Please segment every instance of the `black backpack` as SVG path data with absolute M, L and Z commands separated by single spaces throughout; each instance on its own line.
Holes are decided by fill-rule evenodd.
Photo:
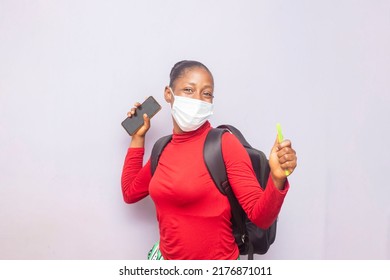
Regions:
M 232 125 L 221 125 L 216 128 L 211 129 L 208 134 L 205 141 L 203 153 L 205 163 L 212 178 L 219 191 L 224 195 L 226 195 L 230 203 L 232 212 L 232 221 L 233 233 L 241 255 L 248 255 L 248 259 L 253 259 L 253 254 L 265 254 L 268 250 L 271 244 L 275 241 L 277 224 L 277 218 L 274 222 L 268 229 L 263 229 L 259 228 L 250 221 L 234 195 L 228 180 L 225 165 L 223 159 L 221 145 L 222 147 L 222 137 L 223 133 L 229 132 L 235 135 L 244 147 L 248 153 L 258 181 L 264 189 L 268 180 L 270 170 L 267 158 L 263 152 L 252 147 L 246 140 L 240 131 Z M 168 135 L 161 138 L 154 144 L 151 155 L 151 169 L 153 175 L 157 167 L 160 156 L 164 148 L 172 140 L 172 135 Z

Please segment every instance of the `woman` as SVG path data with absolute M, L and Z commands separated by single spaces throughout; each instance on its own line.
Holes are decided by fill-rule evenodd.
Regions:
M 150 126 L 150 119 L 144 114 L 144 124 L 132 137 L 125 161 L 122 174 L 122 192 L 126 203 L 134 203 L 149 195 L 155 203 L 160 234 L 160 242 L 154 248 L 163 259 L 238 259 L 239 251 L 232 234 L 230 205 L 226 197 L 218 191 L 209 174 L 203 160 L 203 145 L 207 134 L 211 127 L 208 118 L 212 115 L 214 82 L 212 74 L 206 66 L 196 61 L 182 61 L 175 64 L 170 73 L 170 85 L 165 87 L 164 98 L 170 104 L 173 121 L 173 139 L 165 148 L 159 160 L 159 164 L 153 176 L 151 174 L 150 160 L 143 166 L 145 136 Z M 230 184 L 238 200 L 250 219 L 260 228 L 268 228 L 277 217 L 289 187 L 286 177 L 286 169 L 291 175 L 297 164 L 297 158 L 290 141 L 286 140 L 279 144 L 276 138 L 269 157 L 269 162 L 271 171 L 265 191 L 261 189 L 253 171 L 248 154 L 235 136 L 229 133 L 223 133 L 222 150 Z M 140 103 L 136 104 L 127 115 L 131 117 Z

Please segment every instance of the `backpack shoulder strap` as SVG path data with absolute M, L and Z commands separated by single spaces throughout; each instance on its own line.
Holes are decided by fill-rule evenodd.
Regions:
M 222 137 L 223 133 L 227 132 L 227 130 L 221 129 L 216 129 L 214 128 L 209 131 L 204 144 L 203 155 L 205 163 L 211 177 L 219 191 L 224 195 L 226 195 L 226 190 L 223 188 L 226 187 L 227 179 L 227 175 L 222 153 Z
M 229 131 L 225 129 L 215 128 L 210 130 L 206 138 L 203 151 L 203 155 L 206 166 L 210 175 L 219 191 L 227 197 L 231 207 L 232 217 L 239 231 L 242 242 L 244 243 L 247 238 L 245 227 L 245 223 L 242 209 L 238 201 L 233 192 L 228 180 L 226 168 L 223 158 L 222 151 L 222 136 L 225 132 Z
M 223 124 L 225 125 L 219 125 L 218 127 L 229 131 L 237 137 L 237 138 L 246 149 L 251 159 L 251 162 L 257 178 L 260 184 L 263 189 L 266 187 L 270 172 L 270 169 L 267 157 L 263 152 L 257 149 L 253 148 L 238 129 L 232 125 Z M 254 153 L 257 156 L 253 156 Z
M 164 136 L 157 140 L 152 149 L 151 156 L 150 161 L 151 159 L 151 167 L 152 177 L 157 167 L 159 159 L 163 150 L 167 144 L 171 141 L 172 137 L 172 135 L 166 135 L 168 136 Z
M 225 125 L 220 125 L 216 128 L 219 128 L 227 130 L 236 136 L 241 143 L 245 148 L 252 148 L 252 147 L 247 141 L 243 135 L 237 128 L 232 125 L 223 124 Z

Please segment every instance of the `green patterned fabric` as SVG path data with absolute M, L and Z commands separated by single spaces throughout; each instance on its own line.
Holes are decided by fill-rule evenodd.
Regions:
M 147 259 L 150 260 L 164 260 L 164 257 L 163 257 L 159 248 L 159 242 L 156 242 L 150 251 L 149 251 Z M 240 256 L 236 259 L 239 260 L 240 260 Z
M 163 256 L 162 255 L 160 250 L 159 249 L 159 242 L 156 242 L 150 251 L 149 251 L 147 260 L 164 260 Z

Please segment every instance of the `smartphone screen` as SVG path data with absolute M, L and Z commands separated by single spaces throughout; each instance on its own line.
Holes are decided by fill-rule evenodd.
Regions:
M 126 118 L 122 123 L 122 125 L 127 132 L 132 136 L 143 124 L 144 122 L 143 118 L 143 114 L 147 114 L 149 118 L 152 118 L 161 108 L 160 104 L 151 96 L 149 96 L 136 110 L 134 115 L 130 118 L 130 117 Z

